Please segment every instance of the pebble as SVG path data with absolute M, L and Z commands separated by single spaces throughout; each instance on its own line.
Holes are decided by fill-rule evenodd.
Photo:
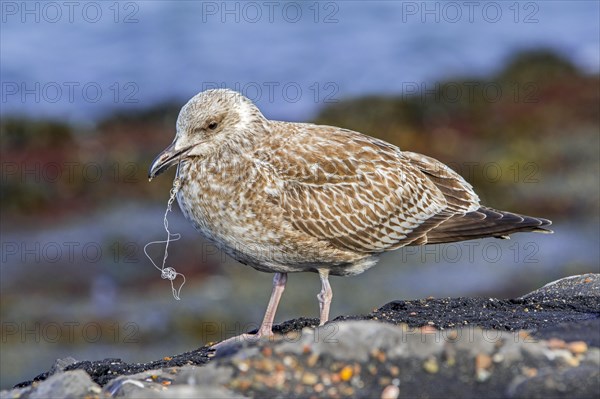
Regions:
M 272 348 L 268 347 L 264 347 L 262 351 L 262 353 L 265 357 L 269 357 L 271 356 L 273 352 Z
M 438 363 L 436 359 L 432 357 L 432 358 L 427 359 L 423 364 L 423 369 L 427 372 L 431 374 L 435 374 L 439 371 L 439 367 Z
M 499 353 L 495 353 L 492 357 L 492 361 L 495 363 L 502 363 L 500 362 L 504 361 L 505 357 L 503 354 Z
M 487 380 L 491 375 L 491 373 L 487 370 L 483 369 L 480 369 L 476 370 L 476 380 L 479 382 L 483 382 Z
M 533 378 L 533 377 L 537 376 L 538 372 L 537 368 L 529 367 L 524 366 L 522 369 L 523 374 L 529 378 Z
M 334 384 L 338 384 L 341 380 L 340 375 L 337 373 L 331 375 L 331 382 Z
M 548 340 L 547 343 L 548 348 L 553 349 L 563 349 L 566 347 L 566 343 L 564 340 L 556 338 L 552 338 Z
M 243 361 L 238 364 L 237 365 L 238 369 L 243 372 L 247 372 L 249 369 L 249 363 L 247 361 Z
M 376 349 L 371 352 L 372 356 L 382 363 L 385 362 L 386 358 L 386 354 L 382 351 L 378 349 Z
M 283 364 L 288 367 L 293 368 L 297 365 L 297 360 L 291 356 L 284 356 L 283 360 Z
M 318 353 L 314 353 L 310 355 L 307 360 L 307 365 L 310 367 L 314 367 L 316 364 L 319 358 L 319 354 Z
M 377 367 L 373 364 L 369 364 L 367 367 L 368 372 L 372 375 L 376 375 L 378 372 L 378 371 Z
M 382 386 L 390 385 L 392 381 L 391 378 L 387 377 L 381 377 L 378 379 L 378 383 L 381 387 Z
M 492 359 L 489 355 L 481 353 L 476 355 L 475 362 L 475 368 L 478 370 L 483 369 L 485 370 L 490 368 L 492 364 Z
M 302 375 L 302 377 L 301 382 L 305 385 L 315 385 L 318 381 L 318 376 L 310 372 L 307 372 Z
M 582 354 L 588 351 L 588 347 L 585 341 L 575 341 L 570 343 L 569 343 L 567 347 L 573 354 Z

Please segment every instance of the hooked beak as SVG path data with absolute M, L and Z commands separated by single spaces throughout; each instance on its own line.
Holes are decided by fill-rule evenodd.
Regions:
M 178 163 L 187 153 L 192 147 L 190 146 L 180 150 L 175 150 L 175 142 L 170 145 L 157 156 L 152 163 L 149 170 L 148 177 L 150 181 L 157 176 L 164 172 L 172 166 Z

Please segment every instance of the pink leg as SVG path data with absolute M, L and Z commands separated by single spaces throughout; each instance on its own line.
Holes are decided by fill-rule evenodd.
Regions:
M 332 290 L 328 280 L 329 270 L 320 269 L 319 274 L 322 286 L 322 290 L 317 296 L 319 302 L 320 312 L 320 325 L 324 324 L 328 321 L 329 317 L 329 313 L 331 301 L 333 296 Z
M 264 335 L 269 336 L 273 336 L 272 328 L 275 314 L 287 281 L 287 273 L 275 273 L 273 280 L 273 289 L 265 314 L 261 325 L 256 335 L 258 338 Z
M 238 336 L 232 337 L 212 346 L 211 348 L 216 349 L 232 342 L 240 342 L 244 340 L 256 340 L 264 336 L 269 337 L 273 336 L 272 328 L 275 314 L 287 281 L 287 273 L 275 273 L 273 280 L 273 290 L 261 325 L 256 334 L 245 333 Z

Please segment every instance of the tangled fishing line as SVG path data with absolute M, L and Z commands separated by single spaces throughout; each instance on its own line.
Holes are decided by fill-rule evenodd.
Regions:
M 182 180 L 179 174 L 179 166 L 178 164 L 177 173 L 173 182 L 173 186 L 170 191 L 170 197 L 167 204 L 167 208 L 164 215 L 163 222 L 167 236 L 166 240 L 148 242 L 144 247 L 144 252 L 146 256 L 151 262 L 161 273 L 161 278 L 170 280 L 173 295 L 176 300 L 180 300 L 180 292 L 186 281 L 185 277 L 182 273 L 178 273 L 173 267 L 165 267 L 168 254 L 169 243 L 181 239 L 181 233 L 171 233 L 169 229 L 168 216 L 169 212 L 171 212 L 172 205 L 180 188 L 181 188 Z M 160 268 L 148 253 L 147 249 L 151 244 L 165 244 L 162 266 Z M 178 276 L 180 276 L 184 279 L 178 289 L 175 289 L 174 281 Z

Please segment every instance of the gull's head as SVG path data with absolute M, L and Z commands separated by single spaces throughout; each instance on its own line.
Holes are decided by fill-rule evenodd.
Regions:
M 156 157 L 150 167 L 148 176 L 150 180 L 186 158 L 205 156 L 217 150 L 219 146 L 246 131 L 261 127 L 265 120 L 259 109 L 247 98 L 237 92 L 226 89 L 215 89 L 201 92 L 188 101 L 182 108 L 179 114 L 176 125 L 176 135 L 174 141 Z

